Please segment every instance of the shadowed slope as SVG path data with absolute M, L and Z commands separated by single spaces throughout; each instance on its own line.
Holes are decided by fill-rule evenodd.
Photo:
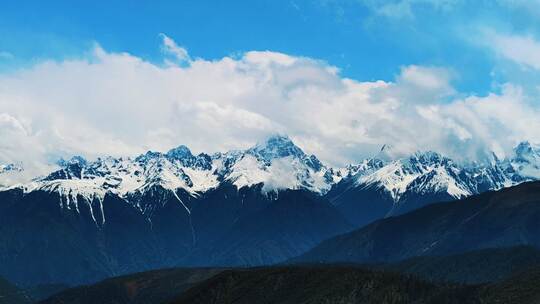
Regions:
M 328 263 L 339 262 L 362 263 L 383 263 L 397 261 L 416 256 L 434 255 L 450 255 L 484 248 L 505 247 L 520 245 L 528 245 L 540 247 L 540 230 L 538 226 L 540 219 L 540 182 L 532 182 L 495 192 L 489 192 L 458 201 L 431 205 L 398 217 L 393 217 L 378 221 L 358 230 L 326 240 L 312 250 L 292 260 L 292 262 L 311 263 Z

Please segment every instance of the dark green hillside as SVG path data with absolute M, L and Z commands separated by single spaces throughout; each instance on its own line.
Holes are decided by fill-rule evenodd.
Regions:
M 540 266 L 540 250 L 529 246 L 520 246 L 516 247 L 488 249 L 479 250 L 456 255 L 444 256 L 428 256 L 411 258 L 401 262 L 378 266 L 376 268 L 395 271 L 402 273 L 412 274 L 427 280 L 437 282 L 448 282 L 474 284 L 502 281 L 513 274 L 523 272 L 536 265 Z
M 534 268 L 507 279 L 503 282 L 491 285 L 482 290 L 481 295 L 482 303 L 500 303 L 523 304 L 540 304 L 540 267 L 534 267 Z
M 0 304 L 27 304 L 31 303 L 29 298 L 24 291 L 18 288 L 14 285 L 4 279 L 0 277 Z
M 152 271 L 123 276 L 105 280 L 95 284 L 68 289 L 41 302 L 51 304 L 55 303 L 84 304 L 104 303 L 127 304 L 149 304 L 160 303 L 170 300 L 187 289 L 204 280 L 209 278 L 223 270 L 216 269 L 188 269 L 179 268 Z
M 495 303 L 528 304 L 540 304 L 540 267 L 535 267 L 495 283 L 479 285 L 467 285 L 429 282 L 413 276 L 378 270 L 370 270 L 352 265 L 321 265 L 319 266 L 292 266 L 221 270 L 217 269 L 167 269 L 141 273 L 105 280 L 97 284 L 68 289 L 40 303 L 55 304 L 83 304 L 90 303 L 113 304 L 143 303 L 200 304 L 241 304 L 245 303 L 314 304 L 468 304 L 491 304 Z M 0 302 L 1 303 L 29 303 L 27 302 Z
M 245 270 L 231 270 L 225 271 L 187 291 L 172 303 L 178 304 L 229 303 L 246 304 L 256 303 L 260 304 L 271 303 L 291 304 L 314 303 L 376 303 L 380 304 L 417 303 L 459 303 L 463 304 L 472 303 L 478 303 L 476 299 L 476 289 L 472 288 L 446 285 L 442 286 L 429 283 L 410 277 L 397 274 L 369 270 L 353 267 L 329 266 L 327 267 L 289 267 L 261 268 Z

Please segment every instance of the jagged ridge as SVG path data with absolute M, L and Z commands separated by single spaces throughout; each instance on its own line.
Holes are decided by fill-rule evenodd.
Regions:
M 61 169 L 28 184 L 20 185 L 27 192 L 38 190 L 58 192 L 64 200 L 59 206 L 77 209 L 80 202 L 99 205 L 106 193 L 111 192 L 134 203 L 142 212 L 155 207 L 142 204 L 139 198 L 159 188 L 169 192 L 176 197 L 179 191 L 195 198 L 225 183 L 232 184 L 238 189 L 260 185 L 263 192 L 291 189 L 304 189 L 328 197 L 347 214 L 347 205 L 358 208 L 357 203 L 363 199 L 364 195 L 352 195 L 354 202 L 342 199 L 347 192 L 374 192 L 384 200 L 388 200 L 392 206 L 385 215 L 400 213 L 419 207 L 426 201 L 457 199 L 491 190 L 495 190 L 540 178 L 540 149 L 527 142 L 520 143 L 515 149 L 515 156 L 502 160 L 496 159 L 492 164 L 459 164 L 437 152 L 418 152 L 408 157 L 392 160 L 387 155 L 389 148 L 385 145 L 377 157 L 367 159 L 358 164 L 335 169 L 325 165 L 315 155 L 307 155 L 287 137 L 278 135 L 269 138 L 264 142 L 246 150 L 223 153 L 193 155 L 188 147 L 181 145 L 165 153 L 150 151 L 134 158 L 122 158 L 104 157 L 91 162 L 77 155 L 68 161 L 59 161 Z M 21 171 L 22 165 L 0 165 L 0 172 Z M 179 197 L 177 202 L 182 203 L 189 214 L 190 208 Z

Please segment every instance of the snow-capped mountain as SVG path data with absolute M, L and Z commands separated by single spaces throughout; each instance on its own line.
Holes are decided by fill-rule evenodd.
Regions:
M 140 192 L 158 184 L 168 190 L 183 190 L 194 196 L 217 187 L 221 182 L 230 182 L 239 189 L 264 183 L 264 190 L 295 189 L 303 188 L 318 193 L 326 193 L 334 182 L 332 171 L 323 165 L 314 155 L 308 156 L 287 137 L 275 136 L 263 143 L 244 151 L 232 151 L 225 153 L 217 153 L 211 156 L 203 153 L 195 156 L 186 146 L 180 146 L 164 153 L 150 151 L 135 158 L 114 158 L 110 157 L 90 162 L 81 157 L 75 157 L 68 161 L 62 162 L 63 168 L 34 183 L 38 187 L 44 184 L 63 183 L 67 180 L 71 180 L 75 191 L 82 189 L 99 189 L 116 193 L 123 196 L 136 191 Z
M 518 179 L 522 177 L 534 179 L 540 179 L 540 147 L 532 144 L 528 142 L 522 142 L 514 149 L 515 157 L 512 158 L 503 162 L 508 172 L 512 172 Z
M 305 189 L 322 194 L 326 193 L 334 183 L 334 178 L 333 170 L 324 165 L 313 155 L 307 155 L 287 137 L 281 136 L 275 136 L 270 138 L 265 142 L 242 152 L 230 152 L 224 155 L 217 155 L 213 157 L 216 168 L 223 179 L 232 183 L 239 188 L 251 186 L 258 184 L 264 184 L 263 191 L 286 189 Z
M 458 176 L 462 170 L 448 158 L 442 156 L 434 152 L 427 152 L 425 153 L 416 153 L 410 157 L 393 161 L 388 163 L 378 170 L 369 174 L 357 174 L 355 182 L 357 186 L 363 186 L 367 187 L 372 186 L 382 187 L 390 196 L 397 203 L 404 193 L 413 189 L 419 192 L 435 192 L 446 191 L 451 195 L 457 198 L 472 194 L 468 190 L 466 184 L 462 184 Z
M 527 181 L 536 180 L 540 177 L 538 169 L 540 164 L 539 149 L 526 142 L 520 144 L 516 147 L 514 156 L 503 160 L 497 160 L 491 164 L 480 164 L 476 163 L 460 164 L 447 157 L 435 152 L 418 152 L 408 157 L 388 161 L 380 158 L 374 158 L 364 161 L 361 166 L 352 167 L 350 176 L 343 178 L 332 190 L 328 195 L 331 201 L 354 223 L 361 225 L 385 216 L 400 214 L 434 202 L 458 199 L 491 190 L 496 190 L 518 184 Z M 366 201 L 370 201 L 378 206 L 362 206 Z
M 7 254 L 0 254 L 0 264 L 15 266 L 1 270 L 0 274 L 19 282 L 28 280 L 36 284 L 46 280 L 82 283 L 117 274 L 181 265 L 257 265 L 280 262 L 309 249 L 324 239 L 346 231 L 352 228 L 338 210 L 323 197 L 335 182 L 332 169 L 325 166 L 314 156 L 307 155 L 287 137 L 276 136 L 250 149 L 210 155 L 205 154 L 193 155 L 187 147 L 180 146 L 165 153 L 149 152 L 134 158 L 120 158 L 106 157 L 90 162 L 79 156 L 59 163 L 60 169 L 26 184 L 11 186 L 0 191 L 0 220 L 4 225 L 0 232 L 0 252 L 7 248 L 18 248 Z M 46 262 L 36 263 L 32 257 L 37 251 Z
M 402 213 L 435 201 L 457 199 L 490 190 L 496 190 L 526 181 L 540 178 L 540 149 L 525 141 L 515 148 L 513 157 L 495 161 L 491 164 L 460 164 L 436 152 L 418 152 L 408 157 L 396 159 L 390 158 L 391 148 L 386 144 L 377 156 L 343 168 L 332 168 L 325 165 L 313 155 L 307 155 L 286 136 L 273 136 L 249 149 L 222 153 L 193 155 L 188 147 L 181 145 L 165 153 L 151 151 L 133 158 L 121 158 L 105 157 L 90 162 L 79 156 L 74 157 L 68 161 L 59 161 L 61 169 L 25 185 L 18 185 L 28 192 L 36 190 L 57 192 L 63 200 L 61 206 L 76 209 L 79 202 L 98 206 L 107 193 L 113 193 L 130 202 L 145 213 L 151 213 L 161 201 L 171 198 L 178 201 L 189 214 L 191 207 L 185 201 L 187 197 L 194 199 L 227 183 L 239 189 L 259 186 L 263 193 L 288 189 L 303 189 L 329 198 L 344 214 L 348 214 L 353 223 L 364 224 L 364 220 L 358 220 L 354 214 L 361 212 L 361 217 L 371 220 L 387 215 Z M 368 201 L 372 204 L 380 204 L 375 215 L 369 216 L 363 201 Z M 17 166 L 3 166 L 0 171 L 17 170 Z M 169 194 L 158 194 L 162 190 Z M 151 198 L 145 194 L 152 194 Z
M 58 170 L 27 183 L 4 186 L 0 191 L 0 220 L 4 225 L 0 232 L 0 264 L 13 266 L 2 270 L 0 274 L 21 282 L 29 280 L 36 284 L 44 280 L 60 281 L 67 277 L 72 282 L 82 283 L 113 275 L 175 265 L 193 266 L 210 265 L 257 265 L 281 262 L 308 250 L 324 239 L 384 217 L 402 213 L 435 202 L 454 199 L 504 187 L 538 178 L 540 149 L 528 143 L 519 144 L 512 157 L 487 164 L 461 164 L 435 152 L 419 152 L 404 158 L 393 159 L 387 146 L 376 156 L 342 168 L 332 168 L 304 152 L 286 136 L 275 136 L 251 148 L 223 153 L 194 155 L 186 146 L 180 146 L 165 153 L 151 151 L 135 157 L 106 157 L 91 161 L 79 156 L 60 161 Z M 2 175 L 20 172 L 14 166 L 6 166 Z M 45 258 L 46 263 L 34 262 L 36 253 Z M 91 275 L 81 275 L 90 269 Z
M 190 209 L 178 195 L 180 192 L 195 198 L 223 184 L 232 184 L 238 189 L 260 185 L 263 192 L 276 191 L 286 189 L 305 189 L 322 195 L 328 192 L 340 174 L 322 164 L 314 155 L 307 155 L 286 136 L 274 136 L 251 148 L 243 151 L 232 151 L 224 153 L 193 155 L 189 148 L 182 145 L 165 153 L 151 151 L 133 158 L 119 158 L 107 157 L 89 161 L 79 156 L 59 161 L 60 169 L 26 184 L 14 186 L 23 188 L 27 192 L 38 191 L 57 192 L 62 199 L 61 207 L 77 209 L 79 203 L 99 206 L 108 192 L 113 193 L 135 204 L 144 212 L 149 212 L 158 202 L 150 202 L 146 199 L 140 199 L 147 193 L 164 190 L 174 197 L 190 212 Z

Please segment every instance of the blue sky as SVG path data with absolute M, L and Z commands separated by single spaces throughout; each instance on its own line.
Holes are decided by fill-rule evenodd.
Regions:
M 305 150 L 334 165 L 356 162 L 375 153 L 384 144 L 391 144 L 397 156 L 421 150 L 435 150 L 456 158 L 482 160 L 494 153 L 502 157 L 510 154 L 517 143 L 524 140 L 540 142 L 540 0 L 387 0 L 330 0 L 294 1 L 88 1 L 84 4 L 67 1 L 4 1 L 0 6 L 0 163 L 19 161 L 34 163 L 38 171 L 52 159 L 78 154 L 93 157 L 104 155 L 134 155 L 150 149 L 162 151 L 184 143 L 197 152 L 245 148 L 275 133 L 287 134 Z
M 477 31 L 481 27 L 512 33 L 538 34 L 539 18 L 530 14 L 525 4 L 498 4 L 493 1 L 375 1 L 348 0 L 341 1 L 263 1 L 114 1 L 90 1 L 84 4 L 67 1 L 10 1 L 3 3 L 0 12 L 0 48 L 14 56 L 9 60 L 1 60 L 0 66 L 5 69 L 31 64 L 43 59 L 83 56 L 95 41 L 110 51 L 127 52 L 149 60 L 160 61 L 159 33 L 164 33 L 188 49 L 193 56 L 212 59 L 252 50 L 269 50 L 320 59 L 340 68 L 344 76 L 362 80 L 392 80 L 401 67 L 413 64 L 451 67 L 459 73 L 454 84 L 462 91 L 484 94 L 492 88 L 491 74 L 497 61 L 492 52 L 474 43 L 479 39 Z M 385 5 L 399 5 L 395 14 L 376 12 Z M 497 81 L 506 81 L 506 75 L 497 75 Z M 436 6 L 430 2 L 444 3 Z

